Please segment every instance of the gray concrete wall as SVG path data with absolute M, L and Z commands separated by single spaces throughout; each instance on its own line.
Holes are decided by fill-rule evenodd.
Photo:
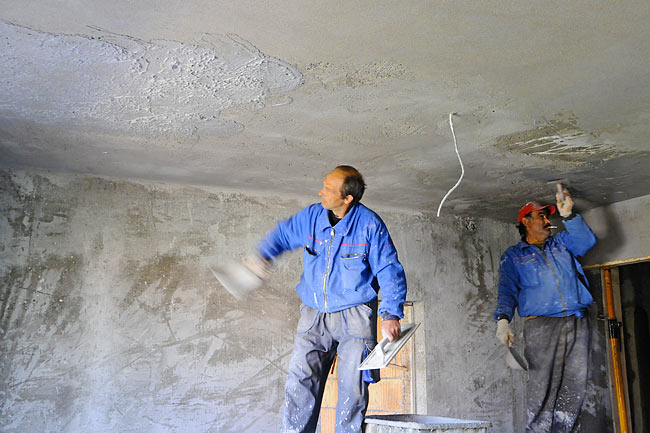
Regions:
M 1 280 L 0 431 L 13 432 L 274 432 L 281 404 L 286 360 L 290 350 L 298 301 L 284 282 L 298 279 L 298 257 L 286 257 L 264 295 L 239 304 L 221 290 L 205 265 L 243 254 L 276 219 L 289 214 L 298 204 L 278 201 L 264 203 L 235 194 L 217 194 L 202 190 L 92 178 L 19 173 L 12 175 L 3 172 L 1 180 Z
M 399 215 L 385 214 L 402 260 L 406 266 L 411 298 L 424 304 L 424 316 L 415 320 L 422 320 L 425 331 L 427 415 L 492 421 L 492 433 L 522 432 L 525 421 L 525 373 L 511 371 L 504 362 L 505 349 L 495 338 L 495 324 L 492 317 L 496 303 L 496 284 L 501 254 L 509 246 L 519 240 L 515 227 L 483 219 L 470 219 L 453 217 L 415 216 L 402 217 L 405 223 L 400 224 Z
M 610 264 L 614 265 L 631 260 L 650 260 L 650 227 L 648 223 L 650 216 L 650 194 L 610 205 L 592 209 L 582 214 L 598 238 L 598 244 L 584 257 L 584 263 L 588 265 Z
M 278 197 L 259 197 L 200 188 L 47 173 L 0 171 L 0 430 L 8 432 L 273 432 L 278 431 L 286 370 L 298 314 L 299 301 L 293 289 L 300 275 L 300 256 L 293 252 L 280 259 L 267 287 L 242 304 L 235 301 L 215 282 L 206 265 L 244 255 L 277 220 L 291 215 L 308 202 Z M 416 320 L 422 322 L 416 353 L 419 393 L 427 395 L 418 412 L 434 415 L 488 420 L 493 423 L 492 433 L 521 432 L 524 419 L 524 374 L 508 370 L 503 361 L 503 348 L 496 342 L 492 317 L 496 296 L 496 282 L 500 253 L 518 239 L 514 227 L 496 222 L 379 210 L 389 228 L 407 272 L 410 300 L 415 302 Z

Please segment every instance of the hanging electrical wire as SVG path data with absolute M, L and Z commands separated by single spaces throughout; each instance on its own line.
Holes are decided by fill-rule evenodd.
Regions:
M 456 183 L 446 194 L 443 198 L 439 206 L 437 213 L 437 217 L 440 217 L 440 212 L 444 202 L 451 193 L 458 187 L 462 180 L 464 175 L 464 167 L 458 149 L 457 142 L 454 130 L 452 116 L 457 113 L 449 113 L 449 122 L 453 138 L 455 151 L 457 155 L 461 168 L 461 173 L 460 177 Z

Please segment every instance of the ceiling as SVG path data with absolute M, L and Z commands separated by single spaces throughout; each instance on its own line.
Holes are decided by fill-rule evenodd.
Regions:
M 581 210 L 650 193 L 650 2 L 643 0 L 621 2 L 591 1 L 355 1 L 351 2 L 178 0 L 21 0 L 0 0 L 0 165 L 9 168 L 31 168 L 214 186 L 231 190 L 316 197 L 324 175 L 337 164 L 356 165 L 366 178 L 368 204 L 418 211 L 436 211 L 442 199 L 461 174 L 449 122 L 450 113 L 465 171 L 463 181 L 445 202 L 441 215 L 478 215 L 510 222 L 523 203 L 534 198 L 551 201 L 555 179 L 566 179 Z

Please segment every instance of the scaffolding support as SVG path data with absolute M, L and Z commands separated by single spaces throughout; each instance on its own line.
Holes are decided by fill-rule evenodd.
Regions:
M 625 395 L 623 386 L 622 373 L 620 358 L 620 347 L 621 349 L 620 338 L 621 323 L 616 319 L 613 296 L 610 268 L 606 267 L 601 270 L 603 270 L 605 286 L 607 309 L 607 318 L 608 336 L 614 376 L 616 398 L 619 423 L 621 433 L 629 433 Z

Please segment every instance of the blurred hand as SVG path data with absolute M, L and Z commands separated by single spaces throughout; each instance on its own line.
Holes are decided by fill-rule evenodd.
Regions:
M 508 319 L 500 319 L 497 323 L 496 338 L 509 348 L 514 341 L 514 335 L 510 326 Z
M 257 254 L 248 254 L 242 261 L 243 265 L 245 266 L 252 272 L 261 279 L 265 280 L 268 278 L 270 270 L 270 263 Z
M 388 338 L 390 342 L 398 338 L 401 332 L 401 328 L 399 320 L 384 320 L 382 323 L 382 335 Z
M 559 214 L 563 217 L 567 217 L 571 215 L 574 203 L 569 192 L 563 185 L 559 183 L 557 184 L 556 201 L 557 207 Z

